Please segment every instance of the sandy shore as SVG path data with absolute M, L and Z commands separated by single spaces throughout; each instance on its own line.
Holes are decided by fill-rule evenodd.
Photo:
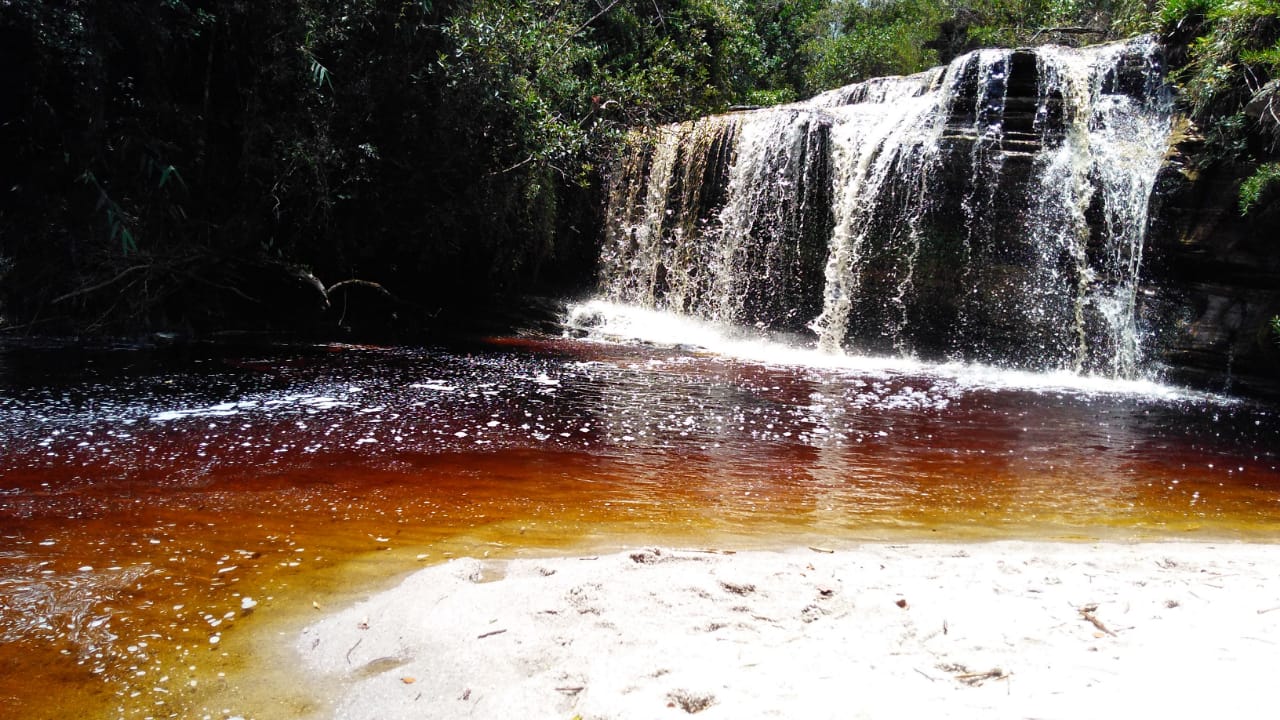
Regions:
M 396 587 L 306 627 L 297 643 L 303 670 L 336 687 L 334 718 L 562 718 L 602 719 L 698 718 L 1119 717 L 1271 717 L 1278 702 L 1273 678 L 1280 663 L 1280 545 L 1221 543 L 1093 544 L 1000 542 L 975 544 L 862 545 L 833 552 L 807 547 L 781 552 L 724 553 L 648 548 L 604 556 L 499 561 L 460 559 L 423 570 Z

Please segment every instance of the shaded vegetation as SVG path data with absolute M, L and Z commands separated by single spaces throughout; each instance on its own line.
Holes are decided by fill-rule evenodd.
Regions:
M 0 46 L 7 48 L 2 87 L 12 111 L 3 121 L 5 198 L 0 210 L 4 314 L 10 322 L 117 332 L 146 328 L 191 330 L 353 321 L 351 294 L 378 286 L 357 304 L 378 305 L 377 316 L 419 323 L 450 305 L 459 307 L 582 278 L 589 270 L 594 203 L 590 188 L 610 139 L 629 123 L 667 121 L 720 109 L 758 84 L 743 78 L 743 66 L 765 58 L 745 16 L 715 2 L 627 0 L 605 4 L 551 0 L 476 0 L 469 2 L 314 0 L 250 3 L 227 0 L 124 0 L 106 5 L 75 0 L 18 0 L 0 7 Z M 335 298 L 323 290 L 351 277 L 369 282 L 343 285 Z
M 1243 166 L 1248 177 L 1240 184 L 1239 211 L 1247 213 L 1261 202 L 1267 189 L 1280 178 L 1275 161 L 1280 145 L 1280 3 L 1275 0 L 1167 0 L 1159 16 L 1166 35 L 1181 53 L 1175 60 L 1182 66 L 1175 74 L 1187 112 L 1205 135 L 1206 149 L 1197 160 L 1202 168 L 1217 164 Z
M 1242 183 L 1239 194 L 1239 207 L 1242 214 L 1247 214 L 1260 204 L 1265 194 L 1280 186 L 1280 163 L 1270 162 L 1259 166 L 1257 170 Z
M 1130 36 L 1151 30 L 1154 24 L 1148 3 L 1138 0 L 958 0 L 940 3 L 921 0 L 836 0 L 815 16 L 814 37 L 805 44 L 806 91 L 816 92 L 867 77 L 918 72 L 981 47 L 1011 47 L 1053 43 L 1074 45 Z
M 414 330 L 457 311 L 538 291 L 563 292 L 590 282 L 597 228 L 599 179 L 626 127 L 675 121 L 734 107 L 789 101 L 866 77 L 915 72 L 981 46 L 1092 42 L 1157 29 L 1183 48 L 1179 83 L 1214 153 L 1257 170 L 1240 199 L 1244 211 L 1264 201 L 1275 181 L 1277 42 L 1276 0 L 1170 0 L 1160 5 L 1139 0 L 660 0 L 230 0 L 13 0 L 0 5 L 0 90 L 6 98 L 0 132 L 0 329 L 9 332 L 207 332 L 226 329 Z

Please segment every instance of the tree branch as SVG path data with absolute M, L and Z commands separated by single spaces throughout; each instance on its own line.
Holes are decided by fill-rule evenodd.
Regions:
M 584 30 L 593 22 L 610 11 L 621 0 L 614 0 L 610 4 L 573 30 L 555 51 L 552 55 L 559 55 L 574 37 Z
M 56 304 L 75 297 L 86 294 L 105 288 L 118 282 L 137 270 L 147 269 L 153 266 L 151 263 L 130 266 L 115 276 L 109 279 L 96 284 L 67 293 L 52 300 L 50 304 Z
M 325 295 L 330 296 L 336 290 L 348 287 L 363 287 L 375 290 L 388 297 L 395 298 L 385 287 L 376 282 L 353 278 L 341 281 L 334 284 L 325 289 Z
M 498 171 L 490 172 L 488 176 L 504 175 L 520 168 L 536 159 L 536 155 L 530 155 L 530 156 L 514 165 Z
M 660 25 L 665 29 L 665 19 L 661 10 L 656 1 L 657 0 L 653 0 L 653 6 L 657 14 L 659 21 Z

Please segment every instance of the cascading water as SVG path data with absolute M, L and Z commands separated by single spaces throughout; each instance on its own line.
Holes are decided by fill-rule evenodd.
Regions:
M 762 329 L 813 333 L 820 349 L 990 363 L 1012 367 L 1131 377 L 1141 372 L 1143 321 L 1139 298 L 1147 204 L 1168 138 L 1172 108 L 1164 88 L 1159 45 L 1146 38 L 1083 49 L 983 50 L 960 57 L 948 66 L 905 78 L 882 78 L 831 91 L 803 103 L 713 117 L 636 133 L 612 183 L 601 260 L 601 292 L 610 300 Z

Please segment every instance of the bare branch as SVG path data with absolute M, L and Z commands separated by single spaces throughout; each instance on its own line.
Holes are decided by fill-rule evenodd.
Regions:
M 134 272 L 152 267 L 152 263 L 146 263 L 132 266 L 127 268 L 111 278 L 96 284 L 67 293 L 52 300 L 50 304 L 56 304 L 78 296 L 88 294 L 115 284 L 129 275 Z
M 568 45 L 571 40 L 590 25 L 590 24 L 610 11 L 621 0 L 613 0 L 610 4 L 573 30 L 556 50 L 552 55 L 558 55 Z
M 334 284 L 325 289 L 325 294 L 328 296 L 337 290 L 348 287 L 363 287 L 375 290 L 388 297 L 393 297 L 391 293 L 383 286 L 376 282 L 358 279 L 353 278 L 341 281 Z

